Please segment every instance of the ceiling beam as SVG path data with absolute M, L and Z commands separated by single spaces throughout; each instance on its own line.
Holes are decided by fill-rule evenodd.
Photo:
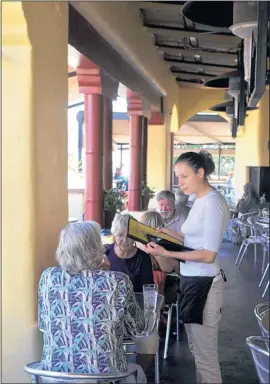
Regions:
M 178 77 L 184 79 L 211 79 L 216 76 L 214 75 L 212 75 L 201 73 L 192 72 L 177 70 L 172 70 L 172 75 L 178 78 Z
M 172 13 L 179 12 L 180 14 L 182 6 L 181 4 L 164 3 L 158 2 L 143 1 L 139 1 L 141 2 L 134 2 L 133 4 L 137 7 L 142 9 L 158 11 L 171 11 Z
M 189 126 L 198 132 L 199 133 L 207 137 L 212 140 L 216 143 L 221 144 L 223 144 L 223 142 L 221 142 L 221 141 L 217 139 L 218 138 L 210 134 L 205 132 L 203 129 L 199 128 L 196 127 L 198 126 L 193 126 L 195 125 L 189 122 L 188 122 L 185 124 Z
M 235 47 L 241 42 L 241 39 L 233 35 L 225 35 L 217 34 L 209 32 L 188 31 L 184 29 L 180 28 L 175 28 L 163 27 L 151 25 L 144 25 L 148 30 L 150 32 L 154 34 L 158 34 L 164 36 L 177 39 L 186 37 L 188 38 L 193 37 L 198 39 L 202 41 L 206 41 L 216 43 L 221 43 L 231 45 Z
M 192 62 L 188 62 L 175 60 L 171 60 L 165 59 L 165 62 L 170 65 L 177 68 L 182 69 L 191 69 L 199 70 L 199 69 L 215 73 L 217 72 L 218 74 L 220 73 L 229 72 L 237 69 L 237 67 L 229 66 L 221 66 L 213 64 L 208 63 Z
M 235 53 L 225 53 L 209 51 L 193 48 L 195 49 L 187 49 L 179 47 L 172 47 L 164 45 L 156 44 L 158 51 L 170 54 L 181 54 L 185 56 L 186 57 L 194 57 L 194 55 L 198 55 L 202 57 L 207 57 L 217 59 L 226 59 L 234 61 L 235 59 L 237 62 L 237 54 Z

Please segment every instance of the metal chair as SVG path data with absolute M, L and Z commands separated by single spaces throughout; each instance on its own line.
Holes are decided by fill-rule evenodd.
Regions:
M 266 347 L 265 344 L 267 343 L 269 347 L 269 338 L 266 338 L 258 336 L 251 336 L 246 339 L 246 343 L 250 349 L 255 366 L 258 378 L 260 383 L 269 383 L 269 351 Z
M 233 243 L 237 245 L 241 236 L 244 239 L 248 237 L 250 233 L 250 224 L 247 223 L 247 219 L 250 217 L 259 215 L 258 214 L 258 210 L 254 210 L 247 213 L 243 214 L 239 217 L 232 218 L 229 225 L 232 227 L 232 233 L 233 232 L 235 232 L 235 239 Z M 236 226 L 236 230 L 233 229 Z
M 254 313 L 258 323 L 260 329 L 263 337 L 269 336 L 265 333 L 264 327 L 263 329 L 262 325 L 262 318 L 265 313 L 269 313 L 269 309 L 270 303 L 268 302 L 264 302 L 266 303 L 260 303 L 256 305 L 254 309 Z
M 267 277 L 268 275 L 268 280 L 262 295 L 262 299 L 265 296 L 267 291 L 269 287 L 269 273 L 268 273 L 270 265 L 269 264 L 269 260 L 267 264 L 267 265 L 260 282 L 259 285 L 259 287 L 261 287 L 266 276 Z
M 256 223 L 256 217 L 248 217 L 245 226 L 248 226 L 251 232 L 251 236 L 247 237 L 242 243 L 237 256 L 235 263 L 237 266 L 239 268 L 242 261 L 244 257 L 247 253 L 249 245 L 253 245 L 254 247 L 254 264 L 256 264 L 257 260 L 257 245 L 259 245 L 263 247 L 265 246 L 265 242 L 262 238 L 263 229 L 259 226 Z M 265 258 L 265 254 L 264 252 L 264 256 Z M 264 266 L 264 261 L 263 264 Z
M 166 330 L 165 343 L 164 350 L 163 359 L 167 359 L 168 350 L 170 333 L 171 328 L 171 324 L 173 309 L 177 310 L 176 311 L 176 337 L 178 342 L 180 338 L 179 321 L 179 294 L 177 294 L 177 298 L 175 302 L 164 306 L 167 307 L 167 323 Z M 180 280 L 180 276 L 176 273 L 171 273 L 166 275 L 176 277 Z
M 80 384 L 93 383 L 97 384 L 100 383 L 105 384 L 127 382 L 124 380 L 132 375 L 136 375 L 137 368 L 135 367 L 128 372 L 121 373 L 115 374 L 80 374 L 74 373 L 56 372 L 43 370 L 39 368 L 40 364 L 39 362 L 33 362 L 28 364 L 24 367 L 24 371 L 31 375 L 32 383 L 38 384 L 39 383 L 55 383 L 59 384 L 64 383 L 73 383 Z

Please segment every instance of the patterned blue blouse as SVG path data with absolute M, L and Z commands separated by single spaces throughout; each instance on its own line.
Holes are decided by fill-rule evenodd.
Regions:
M 79 274 L 70 274 L 57 267 L 53 267 L 45 270 L 42 274 L 39 284 L 38 300 L 39 312 L 39 328 L 44 332 L 43 349 L 41 364 L 41 369 L 64 372 L 89 373 L 115 373 L 127 371 L 127 362 L 122 344 L 124 335 L 133 336 L 139 333 L 144 328 L 144 319 L 136 302 L 132 284 L 128 277 L 124 273 L 98 270 L 94 271 L 84 271 Z

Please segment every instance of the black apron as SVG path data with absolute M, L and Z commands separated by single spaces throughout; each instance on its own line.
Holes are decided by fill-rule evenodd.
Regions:
M 215 277 L 197 276 L 181 276 L 180 283 L 180 318 L 184 324 L 194 323 L 202 325 L 203 323 L 203 313 L 208 294 L 213 282 Z M 220 270 L 220 273 L 224 281 L 227 282 L 227 280 L 223 270 Z

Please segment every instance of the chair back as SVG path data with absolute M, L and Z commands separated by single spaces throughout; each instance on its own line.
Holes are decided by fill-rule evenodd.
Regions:
M 269 323 L 269 315 L 270 311 L 269 309 L 262 313 L 261 318 L 261 325 L 262 333 L 264 337 L 269 337 L 269 328 L 270 324 Z
M 257 336 L 251 336 L 246 339 L 246 343 L 248 346 L 251 352 L 256 371 L 258 378 L 260 383 L 269 383 L 269 351 L 266 347 L 265 344 L 269 344 L 269 338 L 265 338 Z
M 32 383 L 55 383 L 59 384 L 64 383 L 84 384 L 93 383 L 97 384 L 118 383 L 122 381 L 127 382 L 127 378 L 132 375 L 136 374 L 136 367 L 135 367 L 127 372 L 115 374 L 82 374 L 74 373 L 58 372 L 48 371 L 40 369 L 40 363 L 38 362 L 28 363 L 24 368 L 24 371 L 29 374 L 32 378 Z
M 265 334 L 264 328 L 262 326 L 262 318 L 264 314 L 264 313 L 269 312 L 269 302 L 263 302 L 265 303 L 260 303 L 256 305 L 254 309 L 254 313 L 256 317 L 260 330 L 263 336 L 267 336 Z

